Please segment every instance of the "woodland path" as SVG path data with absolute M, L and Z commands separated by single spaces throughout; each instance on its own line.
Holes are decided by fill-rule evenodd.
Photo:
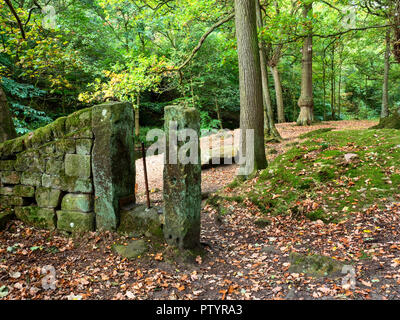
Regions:
M 276 124 L 277 128 L 283 139 L 282 143 L 269 143 L 266 148 L 268 161 L 271 161 L 280 154 L 286 151 L 292 143 L 298 140 L 299 135 L 322 128 L 334 128 L 334 130 L 359 129 L 364 129 L 376 124 L 377 122 L 366 120 L 345 120 L 343 121 L 329 121 L 323 122 L 310 126 L 297 126 L 294 122 L 288 123 Z M 234 179 L 238 167 L 235 163 L 231 165 L 223 165 L 202 170 L 202 192 L 214 192 L 227 185 Z M 151 192 L 151 200 L 157 203 L 161 201 L 162 197 L 163 181 L 163 160 L 164 154 L 148 157 L 146 160 L 149 183 L 149 188 Z M 143 160 L 139 158 L 136 162 L 136 170 L 137 174 L 136 178 L 138 197 L 138 202 L 145 202 L 144 193 L 145 191 L 143 169 Z M 204 137 L 200 139 L 201 148 L 209 137 Z M 275 149 L 277 152 L 273 154 L 269 153 L 267 149 Z M 233 144 L 233 138 L 229 141 Z M 230 131 L 231 135 L 234 132 Z

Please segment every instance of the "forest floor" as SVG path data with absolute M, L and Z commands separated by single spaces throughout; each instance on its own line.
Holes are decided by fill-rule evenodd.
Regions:
M 34 229 L 18 221 L 11 222 L 7 229 L 0 233 L 0 298 L 7 299 L 400 299 L 400 248 L 399 229 L 400 217 L 399 170 L 392 164 L 400 161 L 400 136 L 394 130 L 359 130 L 343 133 L 329 132 L 312 135 L 307 140 L 299 139 L 300 135 L 313 130 L 330 127 L 336 130 L 351 129 L 365 129 L 375 123 L 366 121 L 343 121 L 302 128 L 287 124 L 277 125 L 285 141 L 280 144 L 268 145 L 268 150 L 273 148 L 279 153 L 270 155 L 271 166 L 260 175 L 242 184 L 232 182 L 235 172 L 234 166 L 209 169 L 203 172 L 203 185 L 223 188 L 205 204 L 202 213 L 201 241 L 206 244 L 204 252 L 189 261 L 177 255 L 160 240 L 147 239 L 151 250 L 136 260 L 127 260 L 114 253 L 111 247 L 116 243 L 128 243 L 132 238 L 109 232 L 67 236 L 59 233 Z M 43 290 L 42 285 L 42 267 L 49 264 L 55 269 L 56 285 L 55 290 Z M 283 204 L 290 214 L 274 212 L 277 207 Z M 343 161 L 343 155 L 357 153 L 358 157 Z M 343 281 L 347 277 L 351 280 L 354 274 L 355 283 Z M 295 145 L 287 154 L 282 153 Z M 321 168 L 333 169 L 325 172 Z M 380 180 L 373 180 L 377 174 Z M 280 163 L 285 170 L 280 171 Z

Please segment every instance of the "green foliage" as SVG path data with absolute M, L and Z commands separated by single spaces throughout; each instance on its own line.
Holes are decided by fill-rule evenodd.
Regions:
M 30 1 L 12 1 L 24 26 L 26 40 L 22 40 L 20 31 L 10 10 L 4 3 L 0 4 L 0 72 L 6 92 L 14 102 L 45 113 L 49 117 L 64 115 L 93 103 L 110 100 L 128 101 L 140 109 L 141 126 L 161 125 L 164 106 L 177 102 L 185 102 L 201 111 L 202 129 L 225 127 L 236 129 L 239 125 L 239 100 L 238 67 L 234 23 L 233 19 L 214 30 L 202 44 L 201 48 L 184 68 L 177 69 L 190 55 L 203 35 L 213 24 L 233 11 L 232 2 L 227 3 L 210 0 L 151 1 L 109 0 L 88 1 L 70 0 L 62 1 L 56 0 L 51 2 L 57 14 L 55 29 L 50 29 L 43 25 L 44 14 Z M 372 8 L 377 15 L 368 12 L 356 2 L 346 0 L 336 1 L 333 7 L 321 1 L 313 1 L 313 11 L 304 19 L 302 15 L 303 1 L 279 0 L 275 2 L 262 2 L 264 26 L 259 32 L 260 40 L 264 41 L 269 59 L 276 60 L 282 83 L 286 120 L 295 121 L 299 112 L 297 103 L 300 93 L 301 63 L 301 49 L 305 33 L 313 26 L 313 77 L 314 115 L 316 120 L 343 119 L 371 119 L 379 116 L 381 107 L 384 42 L 384 28 L 368 28 L 389 23 L 384 16 L 390 6 Z M 400 94 L 396 84 L 400 77 L 400 66 L 392 63 L 389 84 L 390 107 L 393 112 L 400 104 Z M 14 107 L 19 112 L 17 126 L 27 129 L 41 125 L 47 121 L 42 114 L 27 110 L 33 116 L 25 120 L 20 116 L 25 113 Z M 273 106 L 276 106 L 273 77 L 269 75 L 270 92 Z M 357 8 L 355 21 L 348 20 L 351 6 Z M 354 23 L 353 28 L 367 28 L 361 31 L 349 31 L 349 24 Z M 278 57 L 273 56 L 280 47 Z M 220 114 L 221 121 L 216 120 Z
M 43 97 L 46 93 L 46 91 L 40 89 L 30 84 L 19 83 L 6 77 L 2 77 L 0 84 L 3 88 L 5 93 L 9 100 L 9 107 L 13 115 L 13 121 L 17 134 L 21 135 L 40 127 L 49 123 L 54 120 L 43 111 L 38 110 L 27 105 L 34 98 Z M 25 102 L 27 104 L 21 104 L 21 102 Z

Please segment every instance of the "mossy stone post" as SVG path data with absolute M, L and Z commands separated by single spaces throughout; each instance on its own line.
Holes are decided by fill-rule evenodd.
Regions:
M 114 103 L 101 104 L 93 107 L 92 120 L 92 128 L 94 136 L 94 141 L 92 153 L 92 161 L 94 192 L 94 208 L 96 224 L 96 229 L 109 230 L 116 230 L 119 223 L 119 200 L 125 197 L 134 196 L 135 182 L 135 167 L 133 134 L 134 130 L 134 122 L 133 109 L 131 105 L 127 103 Z
M 199 137 L 200 133 L 200 119 L 199 112 L 194 108 L 187 108 L 183 106 L 169 106 L 165 108 L 165 125 L 166 145 L 163 187 L 165 221 L 163 230 L 165 238 L 168 244 L 183 249 L 191 249 L 199 247 L 200 243 L 200 223 L 201 201 L 201 169 Z M 177 139 L 177 132 L 180 133 L 182 129 L 188 129 L 196 133 L 195 141 L 189 141 L 198 150 L 195 155 L 196 161 L 187 163 L 183 163 L 177 155 L 184 145 L 189 144 L 183 139 Z M 190 148 L 190 153 L 194 150 Z

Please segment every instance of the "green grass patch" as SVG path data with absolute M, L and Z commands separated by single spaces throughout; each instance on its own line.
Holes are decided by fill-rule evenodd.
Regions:
M 345 218 L 353 212 L 359 211 L 374 204 L 382 207 L 391 199 L 395 199 L 400 197 L 399 187 L 400 183 L 400 136 L 397 130 L 390 129 L 376 130 L 351 130 L 330 132 L 324 129 L 314 131 L 310 138 L 302 143 L 289 149 L 286 153 L 279 156 L 261 173 L 257 182 L 249 192 L 246 184 L 235 186 L 234 193 L 239 194 L 252 202 L 265 214 L 277 215 L 282 214 L 301 215 L 313 220 L 321 220 L 327 222 L 336 222 Z M 346 153 L 353 153 L 357 155 L 348 162 L 344 159 Z

